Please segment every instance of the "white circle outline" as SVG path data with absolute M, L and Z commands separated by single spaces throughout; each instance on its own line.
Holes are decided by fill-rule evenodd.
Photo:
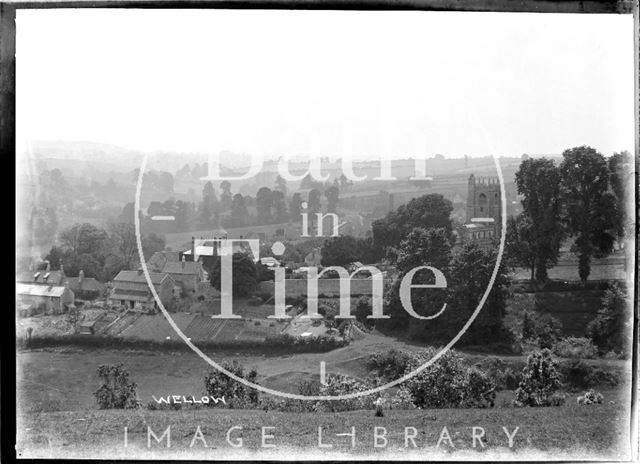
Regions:
M 489 284 L 477 307 L 457 335 L 444 347 L 429 360 L 413 371 L 400 378 L 386 384 L 364 391 L 334 396 L 318 395 L 309 396 L 283 392 L 255 384 L 228 371 L 211 359 L 197 347 L 184 334 L 172 319 L 161 301 L 151 280 L 142 249 L 139 214 L 140 208 L 140 200 L 142 181 L 149 153 L 145 153 L 140 169 L 136 188 L 134 220 L 137 246 L 142 268 L 149 287 L 161 311 L 178 336 L 197 354 L 207 363 L 229 377 L 249 387 L 265 393 L 291 399 L 312 401 L 353 399 L 358 397 L 377 393 L 402 383 L 421 372 L 433 364 L 441 357 L 464 335 L 483 307 L 494 284 L 501 262 L 504 250 L 506 231 L 506 196 L 502 172 L 496 155 L 492 154 L 500 183 L 501 193 L 501 227 L 502 231 L 497 260 L 492 273 Z

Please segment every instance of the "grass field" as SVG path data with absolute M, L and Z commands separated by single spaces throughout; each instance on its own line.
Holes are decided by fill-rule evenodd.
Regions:
M 365 410 L 340 413 L 289 413 L 255 410 L 230 410 L 213 408 L 193 411 L 92 411 L 33 413 L 18 416 L 18 454 L 24 457 L 58 457 L 75 458 L 107 456 L 111 459 L 133 457 L 149 459 L 185 458 L 196 459 L 251 458 L 257 450 L 264 457 L 287 459 L 301 458 L 328 459 L 347 456 L 352 459 L 371 457 L 378 459 L 460 459 L 470 455 L 475 459 L 591 459 L 621 460 L 629 458 L 628 408 L 615 392 L 604 392 L 608 398 L 616 397 L 615 403 L 579 407 L 573 400 L 561 407 L 535 408 L 453 409 L 427 410 L 387 410 L 384 417 L 374 417 L 373 411 Z M 160 445 L 151 438 L 151 448 L 147 447 L 148 429 L 159 437 L 170 426 L 171 448 L 166 448 L 166 438 Z M 387 446 L 374 447 L 374 427 L 385 427 Z M 473 427 L 481 427 L 484 431 L 483 447 L 472 439 Z M 276 448 L 262 448 L 262 427 L 274 427 L 263 432 L 274 437 L 265 444 L 274 444 Z M 225 438 L 229 431 L 232 444 L 242 437 L 242 447 L 232 447 Z M 322 443 L 332 448 L 319 448 L 318 427 L 322 427 Z M 510 448 L 503 426 L 511 435 L 518 426 Z M 204 440 L 192 440 L 199 426 Z M 355 439 L 337 435 L 351 432 L 355 427 Z M 405 442 L 405 434 L 413 435 L 415 427 L 415 440 Z M 451 437 L 450 441 L 443 439 L 437 448 L 438 440 L 447 434 Z M 127 448 L 124 447 L 124 430 L 127 426 Z M 243 428 L 230 431 L 235 425 Z

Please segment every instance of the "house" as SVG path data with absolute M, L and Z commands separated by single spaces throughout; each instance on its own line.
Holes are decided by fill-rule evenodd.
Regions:
M 59 314 L 68 310 L 69 306 L 73 304 L 75 297 L 73 292 L 68 286 L 62 266 L 60 271 L 51 271 L 48 264 L 47 269 L 43 271 L 26 272 L 19 274 L 16 278 L 16 298 L 18 306 L 25 308 L 42 308 L 46 314 Z
M 188 261 L 183 257 L 183 261 L 170 261 L 166 262 L 162 270 L 162 272 L 171 276 L 175 282 L 176 285 L 180 286 L 182 291 L 195 293 L 198 289 L 200 283 L 208 280 L 201 262 Z
M 176 251 L 161 251 L 159 252 L 155 252 L 147 262 L 147 266 L 149 271 L 156 272 L 163 272 L 163 269 L 167 262 L 179 262 L 181 259 L 180 252 Z
M 130 309 L 139 308 L 145 310 L 153 309 L 158 309 L 158 305 L 148 284 L 142 269 L 136 271 L 120 271 L 117 276 L 113 279 L 112 286 L 108 296 L 108 303 L 112 305 L 119 305 Z M 173 294 L 174 280 L 169 274 L 154 272 L 150 272 L 150 279 L 161 301 L 165 307 L 171 302 Z
M 77 300 L 91 301 L 99 298 L 103 296 L 106 288 L 105 285 L 94 278 L 88 277 L 90 278 L 85 277 L 83 270 L 80 270 L 78 277 L 67 277 L 68 286 L 73 292 Z

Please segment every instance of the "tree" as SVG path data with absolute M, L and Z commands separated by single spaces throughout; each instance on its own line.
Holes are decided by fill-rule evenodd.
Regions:
M 269 224 L 273 222 L 273 219 L 271 214 L 272 202 L 272 191 L 267 187 L 261 187 L 258 191 L 256 195 L 257 224 Z
M 142 245 L 144 257 L 145 259 L 149 259 L 154 253 L 164 250 L 165 246 L 165 240 L 159 236 L 154 233 L 151 233 L 147 236 L 142 238 Z
M 100 409 L 129 409 L 136 408 L 140 405 L 137 399 L 137 387 L 136 383 L 129 380 L 129 373 L 124 367 L 122 363 L 112 365 L 100 365 L 97 371 L 98 375 L 102 382 L 98 390 L 94 392 L 99 408 Z
M 414 228 L 400 244 L 395 259 L 395 263 L 399 273 L 386 297 L 385 304 L 385 313 L 390 315 L 391 319 L 383 322 L 382 326 L 392 329 L 409 327 L 409 322 L 412 318 L 403 306 L 400 296 L 400 284 L 407 273 L 419 266 L 431 266 L 448 276 L 451 257 L 451 245 L 445 228 L 431 229 Z M 421 316 L 427 317 L 436 314 L 447 301 L 447 289 L 419 288 L 411 291 L 411 302 L 415 312 Z M 411 324 L 411 337 L 424 340 L 430 337 L 444 338 L 448 331 L 441 319 L 442 315 L 432 320 L 414 320 Z M 417 272 L 412 280 L 413 284 L 433 284 L 435 278 L 432 271 L 424 269 Z
M 63 264 L 65 254 L 63 249 L 59 247 L 53 246 L 45 257 L 45 260 L 49 262 L 51 270 L 60 270 L 60 264 Z
M 477 243 L 467 243 L 452 261 L 447 279 L 449 291 L 448 298 L 451 310 L 447 309 L 446 314 L 448 320 L 447 324 L 450 330 L 449 335 L 453 336 L 458 332 L 476 309 L 489 284 L 496 263 L 497 255 L 496 250 L 481 248 Z M 465 333 L 460 342 L 464 344 L 487 344 L 501 340 L 508 340 L 508 335 L 503 325 L 510 281 L 505 264 L 501 263 L 491 290 L 485 303 L 474 322 Z
M 551 405 L 551 397 L 555 391 L 561 387 L 560 373 L 557 368 L 557 362 L 552 358 L 551 353 L 547 348 L 539 352 L 535 352 L 529 355 L 527 359 L 527 363 L 523 369 L 518 389 L 515 391 L 516 405 L 521 406 L 547 406 Z
M 336 209 L 339 201 L 339 189 L 335 186 L 331 186 L 325 191 L 325 195 L 327 199 L 327 213 L 336 213 Z
M 504 258 L 507 265 L 514 267 L 524 267 L 530 269 L 531 273 L 531 280 L 534 281 L 537 256 L 535 246 L 535 232 L 532 224 L 530 220 L 526 215 L 521 213 L 515 218 L 511 216 L 507 220 L 507 230 L 505 244 L 505 253 Z
M 133 202 L 129 202 L 124 206 L 122 211 L 118 217 L 116 222 L 123 223 L 128 223 L 133 224 L 135 220 L 135 206 Z
M 218 224 L 220 211 L 220 204 L 218 200 L 212 183 L 208 180 L 203 189 L 203 199 L 200 207 L 199 222 L 206 227 L 210 227 Z
M 220 185 L 221 192 L 220 199 L 220 205 L 221 211 L 228 211 L 231 209 L 232 201 L 231 185 L 229 181 L 223 180 Z
M 619 353 L 629 354 L 630 342 L 630 336 L 632 333 L 632 328 L 633 316 L 630 308 L 628 296 L 622 286 L 617 283 L 613 283 L 606 291 L 602 299 L 601 307 L 598 311 L 597 316 L 587 325 L 587 334 L 600 349 L 605 352 L 612 350 Z
M 75 255 L 88 254 L 98 256 L 102 254 L 105 243 L 108 237 L 107 232 L 89 223 L 77 224 L 64 231 L 60 234 L 60 240 L 63 247 L 74 252 Z
M 415 199 L 391 212 L 384 218 L 374 221 L 372 225 L 373 238 L 375 246 L 382 248 L 396 247 L 415 227 L 422 228 L 444 228 L 450 241 L 453 237 L 450 215 L 453 210 L 451 202 L 439 194 L 428 194 Z
M 625 151 L 616 153 L 609 159 L 608 165 L 610 177 L 609 182 L 616 199 L 616 209 L 618 213 L 615 228 L 617 239 L 621 240 L 632 234 L 634 225 L 633 216 L 629 216 L 627 211 L 628 207 L 628 194 L 633 188 L 633 170 L 634 172 L 633 160 L 629 152 Z
M 118 256 L 120 257 L 125 269 L 131 269 L 138 251 L 137 248 L 137 242 L 135 230 L 135 226 L 130 223 L 116 223 L 111 226 L 111 233 L 110 237 L 113 244 L 113 248 Z
M 314 188 L 314 189 L 310 190 L 308 196 L 308 207 L 309 213 L 314 214 L 320 212 L 321 208 L 321 194 L 320 190 Z
M 337 237 L 332 237 L 325 240 L 322 246 L 321 251 L 322 258 L 321 263 L 324 266 L 343 266 L 357 260 L 356 251 L 356 239 L 352 236 L 346 235 L 342 235 Z
M 273 212 L 273 216 L 276 223 L 282 223 L 288 221 L 289 218 L 286 207 L 285 196 L 283 192 L 279 190 L 273 190 L 271 196 L 271 201 Z
M 578 254 L 579 262 L 579 274 L 582 281 L 586 281 L 590 273 L 591 257 L 604 257 L 613 250 L 614 237 L 618 214 L 615 196 L 608 189 L 609 174 L 606 161 L 603 156 L 591 147 L 582 146 L 566 150 L 563 154 L 564 159 L 560 167 L 561 179 L 561 195 L 565 208 L 565 220 L 570 233 L 576 238 L 572 250 Z
M 232 227 L 240 227 L 248 225 L 249 219 L 248 210 L 245 201 L 244 197 L 240 194 L 235 194 L 232 201 L 231 208 L 231 223 Z
M 232 259 L 232 292 L 234 297 L 241 297 L 246 296 L 255 289 L 257 281 L 257 273 L 255 264 L 253 260 L 248 254 L 242 253 L 234 253 Z M 221 291 L 221 259 L 218 257 L 214 262 L 210 272 L 210 280 L 213 287 Z
M 290 216 L 292 220 L 297 221 L 301 221 L 301 211 L 302 199 L 300 193 L 295 192 L 292 197 L 289 208 L 290 212 Z
M 279 175 L 278 175 L 275 181 L 276 187 L 277 190 L 281 192 L 285 197 L 287 193 L 287 181 Z
M 322 187 L 322 183 L 316 180 L 312 177 L 311 173 L 308 173 L 301 181 L 300 188 L 303 189 L 321 189 Z
M 531 246 L 530 251 L 535 257 L 533 265 L 527 266 L 531 269 L 535 269 L 535 278 L 539 281 L 546 281 L 548 277 L 547 269 L 556 264 L 563 235 L 561 216 L 560 193 L 560 172 L 552 160 L 541 158 L 539 159 L 529 159 L 522 161 L 518 170 L 515 175 L 518 193 L 524 196 L 522 201 L 523 209 L 523 215 L 528 219 L 520 221 L 520 230 L 526 239 L 526 244 Z M 515 253 L 528 262 L 530 257 L 527 253 Z

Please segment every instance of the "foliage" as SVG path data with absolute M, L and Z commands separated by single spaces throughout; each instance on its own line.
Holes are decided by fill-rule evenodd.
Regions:
M 524 342 L 528 341 L 532 342 L 538 347 L 542 349 L 546 348 L 551 349 L 559 338 L 561 332 L 562 326 L 560 321 L 547 313 L 540 313 L 536 311 L 525 311 L 523 315 L 521 338 Z
M 356 244 L 356 240 L 353 236 L 347 235 L 343 235 L 336 237 L 332 237 L 325 240 L 322 246 L 321 251 L 322 258 L 321 263 L 324 266 L 342 266 L 358 260 Z
M 591 389 L 590 389 L 577 398 L 577 403 L 581 405 L 601 404 L 603 402 L 604 398 L 602 394 Z
M 384 218 L 374 221 L 372 225 L 373 239 L 376 247 L 383 249 L 391 247 L 397 247 L 409 234 L 415 227 L 424 228 L 444 228 L 448 238 L 452 240 L 452 226 L 450 215 L 453 210 L 451 202 L 439 194 L 428 194 L 412 200 L 408 203 L 389 213 Z
M 613 248 L 615 229 L 619 216 L 615 195 L 608 191 L 609 173 L 605 158 L 592 147 L 582 146 L 566 150 L 563 154 L 564 159 L 560 167 L 561 177 L 561 196 L 565 210 L 566 223 L 569 231 L 575 238 L 573 249 L 578 255 L 579 261 L 579 274 L 582 281 L 586 281 L 590 273 L 591 257 L 600 257 L 608 255 Z
M 375 320 L 368 318 L 372 313 L 372 305 L 371 298 L 364 296 L 360 296 L 356 302 L 355 307 L 353 314 L 358 322 L 359 322 L 368 328 L 372 328 L 375 324 Z
M 506 263 L 512 267 L 524 267 L 531 270 L 531 280 L 535 279 L 536 255 L 534 231 L 532 222 L 525 214 L 521 213 L 516 217 L 510 216 L 507 220 L 507 230 L 505 242 L 505 249 L 504 258 Z
M 205 390 L 207 394 L 216 398 L 224 397 L 229 408 L 242 408 L 258 404 L 258 393 L 255 389 L 248 387 L 223 373 L 217 370 L 213 370 L 207 375 L 205 375 L 204 382 Z M 244 369 L 235 359 L 232 363 L 224 362 L 223 368 L 239 377 L 255 384 L 257 377 L 257 372 L 254 368 L 245 374 Z
M 344 375 L 336 374 L 329 374 L 326 379 L 326 384 L 320 385 L 320 395 L 327 396 L 334 396 L 350 394 L 367 390 L 370 386 L 362 382 Z M 328 412 L 336 412 L 360 409 L 371 409 L 373 406 L 373 398 L 369 395 L 348 399 L 324 401 L 318 401 L 313 408 L 317 411 Z
M 560 201 L 560 172 L 553 161 L 545 158 L 527 159 L 522 162 L 515 176 L 518 193 L 522 195 L 523 218 L 515 222 L 519 227 L 519 238 L 530 247 L 530 254 L 525 254 L 525 262 L 533 260 L 534 265 L 529 268 L 535 268 L 535 278 L 539 281 L 547 281 L 547 269 L 556 264 L 563 235 L 562 223 L 560 219 L 561 212 Z M 522 251 L 526 253 L 526 245 Z M 513 247 L 509 247 L 509 251 L 513 251 Z
M 466 366 L 462 357 L 453 350 L 449 350 L 435 362 L 412 377 L 406 382 L 406 386 L 412 396 L 414 404 L 420 408 L 482 407 L 493 407 L 495 398 L 495 386 L 492 380 L 485 374 L 473 367 Z M 438 349 L 430 348 L 413 356 L 407 367 L 407 372 L 415 370 L 435 355 Z
M 589 338 L 582 337 L 567 337 L 560 340 L 553 346 L 553 353 L 560 357 L 569 358 L 592 359 L 597 357 L 598 352 L 596 347 Z
M 571 360 L 560 363 L 559 367 L 562 374 L 563 380 L 567 387 L 572 388 L 585 388 L 597 386 L 603 386 L 612 387 L 618 385 L 620 380 L 618 376 L 610 370 L 589 364 L 581 360 Z
M 409 354 L 399 350 L 392 349 L 383 353 L 377 353 L 368 357 L 366 361 L 367 370 L 374 371 L 376 376 L 387 382 L 395 380 L 403 376 L 409 364 L 411 358 Z
M 257 283 L 257 275 L 255 263 L 249 255 L 244 253 L 234 253 L 232 257 L 232 292 L 235 297 L 248 296 L 253 290 Z M 217 257 L 209 270 L 211 285 L 218 290 L 221 290 L 221 258 Z
M 482 360 L 475 364 L 475 367 L 484 372 L 494 381 L 497 391 L 504 390 L 516 390 L 521 379 L 521 374 L 519 370 L 507 365 L 504 361 L 496 357 L 492 356 Z
M 114 365 L 108 364 L 100 365 L 97 370 L 98 375 L 103 384 L 94 392 L 98 405 L 99 409 L 128 409 L 137 408 L 139 404 L 136 391 L 137 387 L 136 383 L 129 380 L 129 373 L 124 367 L 122 362 Z
M 552 357 L 550 350 L 545 349 L 530 354 L 527 359 L 527 363 L 522 371 L 522 377 L 518 388 L 515 392 L 515 405 L 520 406 L 551 406 L 551 396 L 561 387 L 560 374 L 557 368 L 557 363 Z
M 616 209 L 618 213 L 615 229 L 618 240 L 634 234 L 634 221 L 633 214 L 629 214 L 628 209 L 628 201 L 629 193 L 634 189 L 634 176 L 632 175 L 634 170 L 633 158 L 628 151 L 623 151 L 618 153 L 614 153 L 609 159 L 608 164 L 610 176 L 609 179 L 611 188 L 616 198 Z
M 623 287 L 619 283 L 614 283 L 606 291 L 602 299 L 601 306 L 596 316 L 587 326 L 587 334 L 600 349 L 602 351 L 608 351 L 612 350 L 624 354 L 628 354 L 630 350 L 630 340 L 632 317 L 628 302 L 628 297 Z

